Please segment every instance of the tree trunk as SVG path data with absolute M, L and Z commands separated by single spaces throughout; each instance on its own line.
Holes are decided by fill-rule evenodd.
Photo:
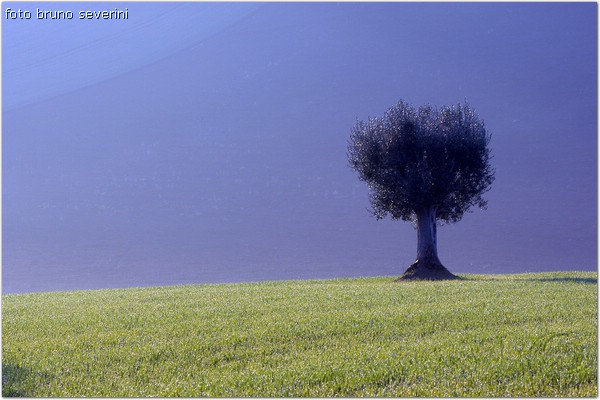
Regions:
M 417 259 L 404 273 L 398 280 L 432 280 L 455 279 L 458 278 L 448 271 L 440 262 L 437 253 L 437 234 L 436 211 L 435 207 L 427 207 L 421 209 L 416 212 L 417 222 Z

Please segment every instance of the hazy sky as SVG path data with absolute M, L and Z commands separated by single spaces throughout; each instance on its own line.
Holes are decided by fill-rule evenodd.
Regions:
M 379 115 L 401 98 L 416 106 L 426 103 L 438 106 L 468 101 L 484 120 L 492 138 L 496 181 L 488 194 L 489 210 L 475 210 L 458 223 L 437 229 L 440 260 L 454 273 L 505 273 L 550 270 L 596 270 L 597 264 L 597 5 L 593 3 L 49 3 L 7 3 L 2 3 L 3 292 L 256 280 L 400 274 L 415 260 L 417 235 L 410 224 L 398 221 L 378 221 L 369 214 L 368 189 L 346 162 L 347 139 L 356 120 Z M 127 19 L 79 20 L 79 11 L 114 11 L 127 11 Z M 73 20 L 37 19 L 37 10 L 72 11 Z M 31 19 L 12 19 L 6 8 L 31 12 Z

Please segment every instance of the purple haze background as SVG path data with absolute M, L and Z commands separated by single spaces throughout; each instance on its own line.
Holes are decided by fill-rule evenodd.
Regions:
M 379 115 L 402 98 L 415 106 L 426 103 L 438 106 L 468 101 L 483 118 L 492 137 L 496 181 L 488 195 L 488 210 L 475 210 L 458 223 L 437 229 L 441 261 L 454 273 L 500 273 L 597 269 L 597 4 L 584 3 L 121 3 L 3 3 L 2 28 L 2 179 L 2 285 L 3 293 L 196 283 L 386 275 L 399 275 L 415 259 L 416 235 L 411 224 L 388 220 L 378 221 L 369 214 L 368 188 L 347 165 L 346 148 L 351 128 L 358 119 Z M 61 10 L 128 8 L 129 19 L 120 21 L 6 20 L 6 7 Z

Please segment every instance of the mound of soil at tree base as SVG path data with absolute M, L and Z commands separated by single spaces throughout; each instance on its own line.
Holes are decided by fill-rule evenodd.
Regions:
M 428 263 L 420 261 L 417 261 L 410 266 L 396 281 L 410 281 L 425 280 L 430 281 L 443 280 L 462 279 L 449 271 L 440 263 Z

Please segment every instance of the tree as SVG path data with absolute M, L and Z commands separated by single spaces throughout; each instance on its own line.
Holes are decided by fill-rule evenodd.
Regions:
M 491 136 L 487 133 L 482 120 L 468 105 L 447 106 L 436 109 L 428 105 L 416 109 L 401 101 L 379 118 L 370 118 L 365 122 L 359 120 L 353 128 L 348 146 L 348 159 L 351 167 L 357 171 L 360 179 L 368 184 L 373 215 L 379 220 L 389 214 L 393 220 L 411 221 L 417 229 L 417 259 L 399 279 L 423 279 L 432 280 L 457 278 L 440 263 L 437 252 L 437 223 L 456 223 L 474 206 L 486 209 L 487 201 L 481 196 L 489 190 L 494 179 L 494 171 L 490 165 L 491 156 L 489 146 Z

